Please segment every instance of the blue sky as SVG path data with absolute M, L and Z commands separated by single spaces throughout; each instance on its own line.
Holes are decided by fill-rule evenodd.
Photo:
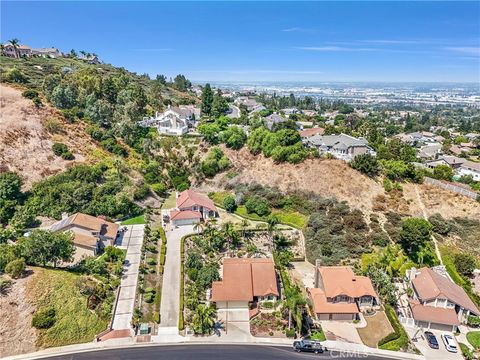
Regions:
M 9 2 L 1 1 L 1 42 L 14 37 L 33 47 L 57 47 L 65 52 L 73 48 L 97 53 L 104 61 L 141 73 L 174 75 L 181 72 L 193 80 L 228 81 L 397 81 L 480 82 L 480 2 L 228 2 Z

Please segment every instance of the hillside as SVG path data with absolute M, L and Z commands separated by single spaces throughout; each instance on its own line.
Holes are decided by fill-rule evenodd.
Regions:
M 238 151 L 223 148 L 232 163 L 234 170 L 240 174 L 234 180 L 244 183 L 251 183 L 255 182 L 272 187 L 276 187 L 285 192 L 300 190 L 306 192 L 311 191 L 325 197 L 335 197 L 341 201 L 345 201 L 351 206 L 368 212 L 372 211 L 372 204 L 376 196 L 384 193 L 383 187 L 371 179 L 362 175 L 348 166 L 345 162 L 338 160 L 330 160 L 308 159 L 302 163 L 294 165 L 287 163 L 275 164 L 272 159 L 252 155 L 246 147 Z
M 85 124 L 78 122 L 74 124 L 67 123 L 59 111 L 47 105 L 40 108 L 35 107 L 32 101 L 22 96 L 22 91 L 4 84 L 0 84 L 0 107 L 1 111 L 0 122 L 0 163 L 4 169 L 18 172 L 24 179 L 26 189 L 34 182 L 40 180 L 49 175 L 55 174 L 63 170 L 73 163 L 80 163 L 85 162 L 89 152 L 97 147 L 85 131 Z M 62 142 L 66 144 L 75 156 L 75 160 L 67 161 L 53 154 L 52 148 L 53 142 Z

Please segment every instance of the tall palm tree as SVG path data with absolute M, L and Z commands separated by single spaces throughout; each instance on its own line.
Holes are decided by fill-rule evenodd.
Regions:
M 205 227 L 204 223 L 198 222 L 194 224 L 193 229 L 195 232 L 196 230 L 198 235 L 199 233 L 204 231 Z
M 267 231 L 270 237 L 270 239 L 272 250 L 273 248 L 273 233 L 275 232 L 276 228 L 276 227 L 279 223 L 279 218 L 274 215 L 270 215 L 267 220 Z
M 17 58 L 19 57 L 18 48 L 20 40 L 16 38 L 14 38 L 8 41 L 12 46 L 14 49 L 16 59 Z
M 215 324 L 216 312 L 214 307 L 210 306 L 206 306 L 201 304 L 196 307 L 195 313 L 193 317 L 192 322 L 193 329 L 196 334 L 210 334 Z

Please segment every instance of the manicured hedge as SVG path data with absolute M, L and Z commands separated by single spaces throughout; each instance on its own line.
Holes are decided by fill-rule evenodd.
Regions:
M 388 335 L 382 339 L 378 342 L 378 348 L 386 350 L 398 351 L 407 347 L 409 341 L 408 336 L 399 321 L 394 309 L 389 305 L 385 305 L 385 312 L 394 330 L 394 332 Z
M 181 268 L 180 279 L 180 290 L 179 313 L 178 328 L 180 331 L 184 330 L 185 326 L 184 325 L 184 245 L 185 237 L 181 237 L 183 238 L 180 241 L 180 257 L 181 265 L 180 263 Z

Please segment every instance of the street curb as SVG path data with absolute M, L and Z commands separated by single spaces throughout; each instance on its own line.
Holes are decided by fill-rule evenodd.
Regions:
M 268 342 L 221 342 L 193 341 L 186 340 L 181 342 L 167 343 L 134 343 L 124 344 L 90 343 L 73 345 L 57 348 L 52 348 L 32 353 L 10 356 L 1 359 L 6 360 L 43 359 L 45 358 L 92 352 L 133 348 L 170 346 L 203 346 L 207 345 L 212 346 L 220 345 L 235 346 L 261 346 L 284 347 L 291 347 L 291 344 Z M 412 354 L 392 352 L 387 350 L 373 349 L 362 349 L 354 350 L 342 349 L 327 343 L 327 347 L 329 351 L 339 352 L 336 357 L 344 357 L 343 353 L 361 357 L 365 355 L 370 356 L 377 356 L 398 360 L 424 360 L 425 356 Z

